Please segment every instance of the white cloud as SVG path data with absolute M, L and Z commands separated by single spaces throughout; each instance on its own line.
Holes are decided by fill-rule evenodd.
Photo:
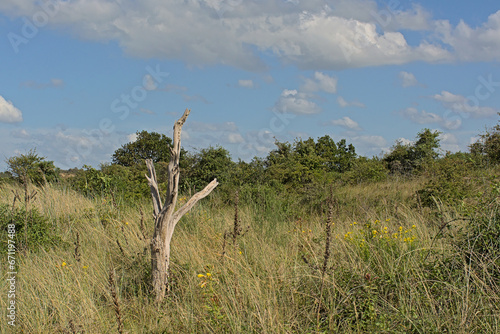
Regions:
M 252 80 L 245 80 L 242 79 L 238 80 L 238 86 L 245 88 L 254 88 L 254 84 Z
M 146 74 L 143 79 L 143 85 L 145 89 L 150 91 L 155 90 L 158 88 L 156 82 L 153 77 L 149 74 Z
M 337 101 L 339 105 L 343 108 L 348 106 L 349 104 L 342 96 L 338 96 Z
M 461 150 L 460 144 L 458 139 L 457 136 L 451 133 L 443 133 L 439 135 L 441 149 L 445 151 L 456 152 Z
M 323 123 L 323 125 L 331 125 L 340 126 L 349 130 L 359 131 L 362 130 L 358 123 L 346 116 L 339 119 L 327 121 L 328 122 Z
M 30 136 L 28 132 L 24 129 L 19 129 L 11 131 L 11 136 L 14 138 L 25 139 L 30 138 Z
M 399 10 L 393 11 L 389 17 L 384 17 L 380 15 L 379 16 L 375 15 L 379 23 L 382 22 L 383 29 L 392 30 L 398 30 L 403 29 L 407 30 L 422 31 L 430 30 L 432 26 L 431 18 L 431 14 L 427 11 L 420 5 L 414 4 L 410 10 L 406 11 L 401 11 Z M 382 13 L 388 13 L 387 9 L 382 8 Z M 399 2 L 395 2 L 393 3 L 399 4 Z M 387 5 L 391 6 L 391 2 Z
M 409 119 L 413 122 L 420 124 L 439 123 L 443 122 L 443 118 L 436 114 L 427 112 L 425 110 L 421 110 L 420 113 L 417 108 L 411 107 L 410 107 L 400 112 L 405 117 Z
M 48 26 L 69 32 L 83 39 L 94 41 L 115 41 L 130 55 L 143 58 L 180 59 L 191 65 L 203 65 L 219 63 L 249 70 L 263 70 L 266 66 L 258 52 L 272 53 L 287 63 L 292 63 L 302 68 L 320 70 L 407 63 L 413 61 L 426 61 L 433 62 L 450 60 L 454 58 L 447 49 L 437 44 L 431 44 L 424 39 L 410 47 L 401 31 L 410 30 L 425 31 L 432 26 L 427 12 L 418 5 L 408 10 L 399 9 L 390 15 L 390 22 L 381 22 L 374 13 L 380 13 L 386 8 L 371 0 L 359 0 L 353 1 L 337 0 L 332 6 L 321 0 L 299 1 L 293 3 L 280 0 L 258 1 L 229 1 L 211 0 L 166 2 L 158 0 L 146 0 L 139 3 L 128 1 L 94 1 L 58 1 L 57 13 L 49 18 Z M 0 12 L 15 17 L 31 17 L 41 9 L 34 0 L 5 0 L 0 3 Z M 496 19 L 491 17 L 479 36 L 487 36 Z M 496 43 L 491 36 L 483 44 Z
M 449 21 L 440 21 L 436 22 L 436 30 L 440 35 L 443 42 L 449 45 L 453 48 L 457 58 L 464 61 L 496 61 L 500 60 L 500 38 L 497 37 L 500 35 L 500 10 L 489 16 L 487 21 L 479 27 L 473 28 L 468 25 L 462 20 L 456 27 L 452 27 Z
M 398 76 L 401 81 L 402 88 L 403 87 L 407 87 L 416 86 L 419 84 L 418 81 L 414 75 L 414 74 L 408 72 L 402 71 L 401 71 Z
M 85 164 L 98 167 L 100 163 L 106 162 L 110 162 L 113 152 L 123 144 L 129 141 L 126 134 L 122 134 L 115 132 L 104 135 L 99 130 L 99 136 L 90 135 L 89 133 L 98 133 L 95 131 L 86 131 L 81 129 L 69 128 L 63 130 L 59 128 L 27 128 L 22 130 L 16 129 L 9 131 L 0 131 L 1 150 L 5 156 L 9 156 L 20 153 L 24 153 L 32 149 L 36 148 L 38 154 L 54 162 L 56 166 L 65 169 L 76 167 L 81 167 Z
M 136 141 L 138 138 L 138 137 L 137 133 L 134 133 L 127 135 L 127 141 L 132 143 Z
M 0 96 L 0 122 L 9 123 L 15 123 L 22 122 L 23 120 L 22 113 L 19 109 L 15 107 L 11 101 L 8 101 L 3 98 L 5 97 Z
M 360 108 L 364 108 L 365 106 L 364 104 L 358 101 L 353 101 L 349 102 L 345 100 L 342 96 L 338 96 L 337 101 L 339 105 L 343 108 L 350 106 L 358 107 Z
M 383 152 L 385 152 L 389 150 L 386 139 L 379 135 L 363 135 L 361 136 L 355 136 L 351 138 L 351 140 L 356 149 L 356 153 L 366 156 L 376 156 Z
M 395 143 L 399 143 L 406 146 L 408 145 L 412 145 L 416 142 L 413 140 L 412 140 L 402 137 L 398 138 L 395 142 Z
M 445 117 L 440 116 L 434 113 L 427 112 L 424 110 L 419 111 L 415 107 L 410 107 L 401 111 L 400 114 L 404 117 L 410 120 L 415 123 L 420 124 L 438 124 L 444 128 L 448 130 L 456 130 L 462 125 L 462 121 L 461 117 L 457 117 L 453 115 L 448 115 Z
M 228 139 L 229 143 L 243 143 L 245 141 L 241 134 L 237 133 L 229 133 L 228 135 Z
M 313 92 L 322 91 L 334 94 L 337 90 L 337 79 L 329 76 L 321 72 L 315 72 L 314 79 L 307 78 L 304 83 L 301 89 L 307 92 Z
M 441 94 L 435 94 L 432 98 L 438 101 L 446 108 L 450 110 L 460 114 L 464 117 L 471 116 L 475 118 L 489 117 L 494 115 L 500 111 L 500 109 L 491 107 L 483 106 L 478 105 L 475 98 L 471 98 L 460 95 L 453 94 L 447 91 L 442 91 Z
M 304 114 L 315 114 L 321 112 L 321 108 L 314 102 L 309 100 L 309 95 L 299 92 L 296 90 L 289 90 L 285 89 L 276 103 L 275 102 L 274 110 L 281 113 Z

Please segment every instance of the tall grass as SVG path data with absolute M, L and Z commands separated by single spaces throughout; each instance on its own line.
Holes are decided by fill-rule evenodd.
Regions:
M 235 246 L 228 247 L 221 262 L 225 231 L 233 229 L 235 218 L 234 206 L 215 195 L 204 200 L 182 219 L 173 237 L 169 291 L 163 304 L 157 306 L 149 292 L 150 259 L 148 239 L 152 231 L 152 206 L 147 202 L 129 206 L 120 201 L 115 205 L 106 197 L 87 198 L 69 189 L 53 186 L 37 189 L 38 195 L 31 205 L 48 218 L 62 240 L 61 244 L 48 248 L 30 248 L 16 254 L 18 264 L 16 329 L 10 328 L 5 321 L 7 304 L 6 267 L 2 267 L 2 280 L 0 284 L 1 332 L 28 333 L 117 333 L 117 302 L 124 333 L 136 333 L 491 333 L 500 332 L 500 290 L 495 272 L 489 267 L 476 266 L 452 241 L 466 225 L 466 221 L 458 220 L 449 225 L 444 237 L 436 236 L 443 222 L 457 218 L 458 214 L 450 208 L 431 210 L 420 207 L 415 192 L 423 181 L 414 180 L 398 183 L 390 180 L 382 183 L 344 187 L 333 191 L 339 207 L 332 219 L 328 271 L 314 270 L 311 266 L 323 267 L 327 236 L 325 232 L 327 190 L 316 194 L 317 203 L 307 202 L 268 189 L 240 191 L 238 213 L 239 226 L 251 226 L 244 236 L 236 238 Z M 0 204 L 12 204 L 14 186 L 4 185 L 0 190 Z M 110 289 L 110 271 L 116 290 Z M 145 239 L 140 225 L 145 225 Z

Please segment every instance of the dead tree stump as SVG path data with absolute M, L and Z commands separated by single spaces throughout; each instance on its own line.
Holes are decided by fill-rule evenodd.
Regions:
M 170 243 L 176 225 L 181 218 L 186 213 L 201 199 L 207 196 L 218 184 L 217 179 L 215 179 L 211 182 L 201 191 L 192 196 L 179 210 L 175 211 L 178 194 L 178 187 L 180 172 L 179 163 L 181 144 L 181 133 L 182 127 L 191 111 L 187 108 L 183 115 L 174 125 L 173 140 L 173 147 L 171 150 L 171 155 L 167 170 L 168 176 L 168 187 L 165 202 L 162 204 L 154 166 L 151 159 L 146 160 L 149 177 L 146 175 L 151 191 L 153 203 L 155 224 L 153 236 L 151 242 L 152 286 L 155 297 L 157 302 L 161 302 L 164 298 L 168 279 L 168 273 L 170 258 Z

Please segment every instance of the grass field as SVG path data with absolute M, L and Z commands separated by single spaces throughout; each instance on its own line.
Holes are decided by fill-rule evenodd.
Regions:
M 17 226 L 16 236 L 20 247 L 15 255 L 16 267 L 15 298 L 16 312 L 15 327 L 8 325 L 7 311 L 9 286 L 6 261 L 2 261 L 0 291 L 1 333 L 348 333 L 500 333 L 500 296 L 498 259 L 476 254 L 478 235 L 467 232 L 475 214 L 465 216 L 460 207 L 438 206 L 431 209 L 421 206 L 415 193 L 425 180 L 391 180 L 384 182 L 333 189 L 334 204 L 328 220 L 328 190 L 297 197 L 281 193 L 260 191 L 241 193 L 236 220 L 234 204 L 223 201 L 216 191 L 197 205 L 178 225 L 173 238 L 169 290 L 163 304 L 156 305 L 148 287 L 150 268 L 149 239 L 153 231 L 152 205 L 148 202 L 128 204 L 110 196 L 87 198 L 72 190 L 56 185 L 39 188 L 28 209 L 17 218 L 27 224 Z M 16 192 L 24 198 L 23 188 L 5 183 L 0 189 L 0 202 L 6 212 L 24 208 L 23 200 L 13 200 Z M 482 217 L 491 217 L 487 224 L 496 224 L 498 202 L 482 206 Z M 230 235 L 237 220 L 242 232 L 235 240 Z M 38 226 L 30 209 L 35 209 L 46 223 Z M 1 240 L 5 259 L 8 236 L 4 229 Z

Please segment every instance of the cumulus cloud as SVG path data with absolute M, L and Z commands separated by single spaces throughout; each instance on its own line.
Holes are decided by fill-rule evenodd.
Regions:
M 457 117 L 453 115 L 450 115 L 445 113 L 446 117 L 443 117 L 434 113 L 431 113 L 424 110 L 419 110 L 413 107 L 409 107 L 401 111 L 400 114 L 404 117 L 415 123 L 420 124 L 437 124 L 444 128 L 448 130 L 456 130 L 462 125 L 462 121 L 461 117 Z
M 356 152 L 361 155 L 370 156 L 375 156 L 380 154 L 380 153 L 388 151 L 387 143 L 386 139 L 379 135 L 362 135 L 360 136 L 355 136 L 351 138 L 351 140 L 356 149 Z
M 342 96 L 338 96 L 337 101 L 339 105 L 343 108 L 350 106 L 358 107 L 360 108 L 364 108 L 365 106 L 364 104 L 358 101 L 351 101 L 349 102 L 345 100 Z
M 358 123 L 350 118 L 346 116 L 339 119 L 327 121 L 328 122 L 323 123 L 323 125 L 330 125 L 339 126 L 349 130 L 359 131 L 362 130 Z
M 441 94 L 434 94 L 433 99 L 441 103 L 443 107 L 457 113 L 461 114 L 465 117 L 470 116 L 476 118 L 489 117 L 494 115 L 500 111 L 500 109 L 486 106 L 481 106 L 477 104 L 474 99 L 451 93 L 447 91 L 442 91 Z
M 128 142 L 131 143 L 135 142 L 138 138 L 138 137 L 137 133 L 133 133 L 126 136 Z
M 498 37 L 500 34 L 500 10 L 489 16 L 487 21 L 480 26 L 474 28 L 465 23 L 462 19 L 456 27 L 452 26 L 449 21 L 445 20 L 436 22 L 436 31 L 440 34 L 442 41 L 452 47 L 457 58 L 464 61 L 496 61 L 500 60 L 500 40 Z
M 403 33 L 407 30 L 427 31 L 432 25 L 427 12 L 417 5 L 407 10 L 399 9 L 380 19 L 385 7 L 379 7 L 375 0 L 336 1 L 334 7 L 321 0 L 295 1 L 270 0 L 265 2 L 254 0 L 219 1 L 213 0 L 165 2 L 157 0 L 146 0 L 139 3 L 126 0 L 117 2 L 107 1 L 57 1 L 57 12 L 50 17 L 48 25 L 56 29 L 67 31 L 83 39 L 94 41 L 115 41 L 130 55 L 143 58 L 180 59 L 191 65 L 223 64 L 254 71 L 265 70 L 266 65 L 261 53 L 273 54 L 286 63 L 292 63 L 304 69 L 326 70 L 405 63 L 413 61 L 424 61 L 433 62 L 451 60 L 454 56 L 442 45 L 428 42 L 424 37 L 414 45 L 409 45 Z M 5 0 L 0 3 L 0 12 L 15 17 L 30 17 L 41 10 L 36 0 Z M 482 37 L 484 45 L 497 42 L 493 40 L 497 21 L 496 17 L 491 17 L 486 25 L 477 30 L 477 37 Z M 439 23 L 440 31 L 447 43 L 457 44 L 457 38 L 468 30 L 461 26 L 447 29 L 445 23 Z
M 0 122 L 9 123 L 15 123 L 22 122 L 23 120 L 22 113 L 19 109 L 14 106 L 12 102 L 4 99 L 4 97 L 0 96 Z
M 436 114 L 427 112 L 425 110 L 417 111 L 419 110 L 413 107 L 409 107 L 402 111 L 401 110 L 401 115 L 409 119 L 413 122 L 420 124 L 439 123 L 443 122 L 443 118 Z
M 228 136 L 228 142 L 231 143 L 243 143 L 245 141 L 241 134 L 239 133 L 229 133 Z
M 315 72 L 314 79 L 306 78 L 301 90 L 308 92 L 316 92 L 321 91 L 334 94 L 337 90 L 337 79 L 329 76 L 321 72 Z
M 460 148 L 460 143 L 456 135 L 451 133 L 441 133 L 439 137 L 440 141 L 440 145 L 443 150 L 446 151 L 455 152 L 460 151 L 461 147 Z
M 401 82 L 402 87 L 408 87 L 415 86 L 419 85 L 418 81 L 414 75 L 414 74 L 408 72 L 402 71 L 401 71 L 398 76 Z
M 273 109 L 277 112 L 283 113 L 302 114 L 316 114 L 321 112 L 321 108 L 314 102 L 310 100 L 310 95 L 300 92 L 296 90 L 289 90 L 285 89 L 276 103 Z
M 63 130 L 59 128 L 28 128 L 24 129 L 15 129 L 11 131 L 0 131 L 0 142 L 3 142 L 2 151 L 7 156 L 25 152 L 31 149 L 36 148 L 39 154 L 54 162 L 57 167 L 65 169 L 76 167 L 81 167 L 85 164 L 97 167 L 100 163 L 109 162 L 114 151 L 123 144 L 129 141 L 126 134 L 115 132 L 104 135 L 102 137 L 90 135 L 88 131 L 80 129 L 70 128 Z

